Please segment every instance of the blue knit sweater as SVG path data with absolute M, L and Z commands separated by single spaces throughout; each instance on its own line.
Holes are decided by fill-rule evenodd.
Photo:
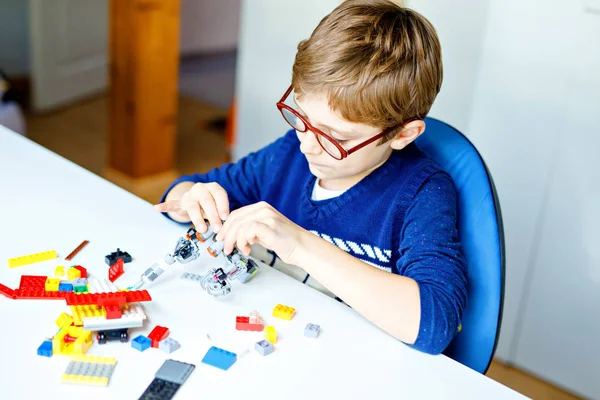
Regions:
M 231 163 L 202 174 L 182 176 L 167 189 L 161 201 L 173 186 L 183 181 L 204 182 L 217 182 L 228 192 L 231 210 L 260 201 L 266 201 L 295 223 L 329 241 L 350 254 L 380 269 L 412 278 L 417 282 L 420 290 L 421 318 L 419 334 L 413 347 L 421 351 L 434 354 L 441 353 L 453 338 L 459 327 L 467 296 L 466 267 L 457 230 L 457 206 L 456 195 L 452 180 L 437 163 L 423 154 L 414 143 L 394 153 L 384 164 L 338 197 L 319 201 L 310 200 L 316 178 L 310 172 L 307 161 L 299 149 L 299 141 L 292 129 L 282 137 L 259 151 L 252 153 L 235 163 Z

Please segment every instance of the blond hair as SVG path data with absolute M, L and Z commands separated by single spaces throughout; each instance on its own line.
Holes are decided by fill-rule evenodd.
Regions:
M 441 87 L 443 76 L 440 44 L 435 30 L 431 23 L 421 15 L 414 11 L 388 0 L 346 0 L 322 20 L 309 38 L 299 43 L 292 74 L 292 84 L 296 94 L 300 97 L 304 94 L 318 93 L 328 95 L 329 106 L 347 120 L 383 128 L 394 126 L 411 118 L 424 118 L 428 113 Z

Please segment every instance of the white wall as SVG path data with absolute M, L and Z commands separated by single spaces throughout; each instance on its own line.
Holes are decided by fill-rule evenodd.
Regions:
M 430 112 L 430 116 L 443 120 L 468 135 L 468 131 L 475 86 L 480 69 L 479 67 L 488 16 L 489 0 L 481 0 L 477 1 L 469 0 L 442 1 L 438 0 L 408 0 L 403 3 L 418 12 L 430 21 L 436 29 L 441 44 L 444 73 L 444 79 L 442 88 Z
M 279 100 L 291 83 L 291 73 L 298 42 L 308 37 L 321 19 L 339 4 L 339 0 L 310 0 L 300 1 L 244 0 L 242 4 L 240 35 L 240 43 L 238 51 L 238 69 L 236 73 L 236 100 L 238 107 L 236 143 L 233 150 L 233 159 L 237 159 L 268 144 L 283 134 L 289 128 L 274 104 Z
M 241 0 L 181 0 L 181 35 L 180 40 L 181 52 L 185 54 L 194 53 L 201 53 L 233 49 L 237 48 L 239 32 Z
M 29 73 L 29 51 L 28 4 L 27 0 L 0 0 L 0 69 L 4 70 L 9 76 L 21 75 L 25 75 Z

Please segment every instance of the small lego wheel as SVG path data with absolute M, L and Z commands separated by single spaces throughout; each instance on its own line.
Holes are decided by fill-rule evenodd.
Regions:
M 98 335 L 97 333 L 96 338 L 99 344 L 106 344 L 107 340 L 106 337 L 105 332 L 98 332 Z
M 120 340 L 123 344 L 124 343 L 128 342 L 129 337 L 128 332 L 124 331 L 126 332 L 121 332 L 120 336 Z

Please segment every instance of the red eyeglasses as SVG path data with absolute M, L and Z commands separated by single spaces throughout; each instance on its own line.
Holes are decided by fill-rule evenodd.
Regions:
M 283 103 L 294 89 L 291 84 L 283 96 L 280 101 L 276 104 L 286 122 L 295 130 L 303 133 L 309 130 L 314 134 L 319 144 L 329 155 L 338 160 L 342 159 L 386 135 L 401 126 L 415 120 L 420 118 L 414 117 L 386 129 L 380 133 L 355 146 L 348 150 L 346 150 L 333 138 L 313 126 L 301 115 L 295 109 Z

